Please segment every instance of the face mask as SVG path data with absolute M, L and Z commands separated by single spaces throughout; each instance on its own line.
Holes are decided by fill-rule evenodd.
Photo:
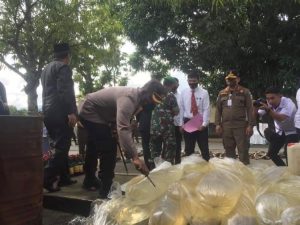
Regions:
M 196 83 L 191 83 L 193 84 L 189 84 L 190 88 L 193 89 L 197 88 L 198 84 Z
M 228 86 L 232 88 L 236 86 L 237 85 L 237 81 L 235 80 L 227 80 L 226 82 Z

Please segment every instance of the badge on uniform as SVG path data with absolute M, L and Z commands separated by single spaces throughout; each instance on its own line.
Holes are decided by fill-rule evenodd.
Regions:
M 230 107 L 232 106 L 232 99 L 228 99 L 227 102 L 227 106 Z

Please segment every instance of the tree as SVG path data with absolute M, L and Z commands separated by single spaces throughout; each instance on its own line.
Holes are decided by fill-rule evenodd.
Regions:
M 74 70 L 75 80 L 79 82 L 80 90 L 84 94 L 94 91 L 106 85 L 116 84 L 119 80 L 123 83 L 127 81 L 120 76 L 120 69 L 124 60 L 125 56 L 121 54 L 119 49 L 122 44 L 120 37 L 123 30 L 117 14 L 113 14 L 113 1 L 75 0 L 0 0 L 0 61 L 22 77 L 26 82 L 25 91 L 28 96 L 28 109 L 29 113 L 36 113 L 38 109 L 37 106 L 37 95 L 36 91 L 43 68 L 51 59 L 53 44 L 59 42 L 70 42 L 72 58 L 71 66 Z M 13 59 L 13 64 L 6 59 L 9 57 Z
M 294 94 L 296 80 L 300 70 L 300 58 L 299 54 L 300 34 L 300 5 L 299 1 L 286 1 L 282 0 L 260 1 L 219 1 L 218 7 L 212 7 L 211 1 L 188 1 L 184 5 L 180 0 L 174 5 L 168 4 L 171 0 L 165 4 L 160 1 L 138 1 L 131 0 L 123 2 L 123 10 L 126 14 L 123 21 L 126 33 L 132 42 L 136 44 L 142 55 L 148 58 L 158 56 L 163 60 L 168 61 L 172 67 L 176 67 L 185 72 L 191 70 L 198 69 L 202 75 L 202 80 L 212 95 L 214 100 L 220 86 L 225 86 L 224 79 L 227 70 L 234 68 L 240 72 L 244 84 L 252 90 L 255 97 L 262 95 L 266 87 L 270 85 L 281 85 L 288 94 Z
M 25 109 L 18 109 L 14 106 L 9 105 L 10 116 L 11 115 L 24 116 L 28 115 L 28 111 Z
M 80 12 L 82 27 L 77 53 L 74 57 L 73 67 L 75 67 L 75 81 L 79 82 L 79 87 L 82 95 L 98 90 L 107 85 L 112 87 L 120 82 L 124 85 L 128 80 L 121 76 L 121 70 L 126 66 L 126 55 L 120 52 L 120 48 L 122 44 L 121 37 L 123 33 L 123 27 L 119 18 L 119 14 L 113 12 L 115 2 L 111 1 L 104 1 L 100 2 L 90 1 L 85 1 L 85 4 L 81 7 Z
M 145 57 L 138 51 L 129 56 L 129 65 L 133 68 L 134 72 L 135 73 L 139 71 L 148 71 L 151 73 L 151 77 L 155 79 L 160 80 L 165 77 L 169 75 L 169 71 L 171 68 L 168 62 L 166 62 L 162 60 L 158 57 L 153 57 L 149 59 Z
M 29 113 L 33 113 L 37 112 L 37 94 L 36 90 L 38 86 L 41 73 L 44 66 L 49 60 L 51 56 L 53 44 L 59 41 L 68 41 L 76 39 L 76 31 L 78 24 L 78 15 L 79 1 L 73 0 L 68 2 L 61 0 L 0 0 L 0 61 L 23 78 L 27 82 L 24 90 L 28 97 L 28 109 Z M 7 59 L 8 57 L 14 59 L 12 64 Z

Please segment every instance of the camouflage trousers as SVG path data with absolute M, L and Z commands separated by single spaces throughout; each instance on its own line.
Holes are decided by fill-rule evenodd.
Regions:
M 150 138 L 151 161 L 153 162 L 154 158 L 159 157 L 173 164 L 175 163 L 176 148 L 176 144 L 175 133 L 173 132 L 165 132 L 164 134 L 160 135 L 158 135 L 152 134 Z

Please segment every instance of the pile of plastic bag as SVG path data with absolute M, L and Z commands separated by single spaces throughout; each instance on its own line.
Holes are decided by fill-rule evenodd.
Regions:
M 94 213 L 82 224 L 91 225 L 121 225 L 138 224 L 161 225 L 283 225 L 300 225 L 300 177 L 291 175 L 285 167 L 270 167 L 262 163 L 256 163 L 246 166 L 236 160 L 227 158 L 223 159 L 213 158 L 209 163 L 203 160 L 196 154 L 183 159 L 181 164 L 173 166 L 167 162 L 160 163 L 149 175 L 157 187 L 151 184 L 147 178 L 142 175 L 134 178 L 127 183 L 125 189 L 125 197 L 121 193 L 120 186 L 114 184 L 114 189 L 111 193 L 111 200 L 102 203 L 95 201 L 94 206 Z

